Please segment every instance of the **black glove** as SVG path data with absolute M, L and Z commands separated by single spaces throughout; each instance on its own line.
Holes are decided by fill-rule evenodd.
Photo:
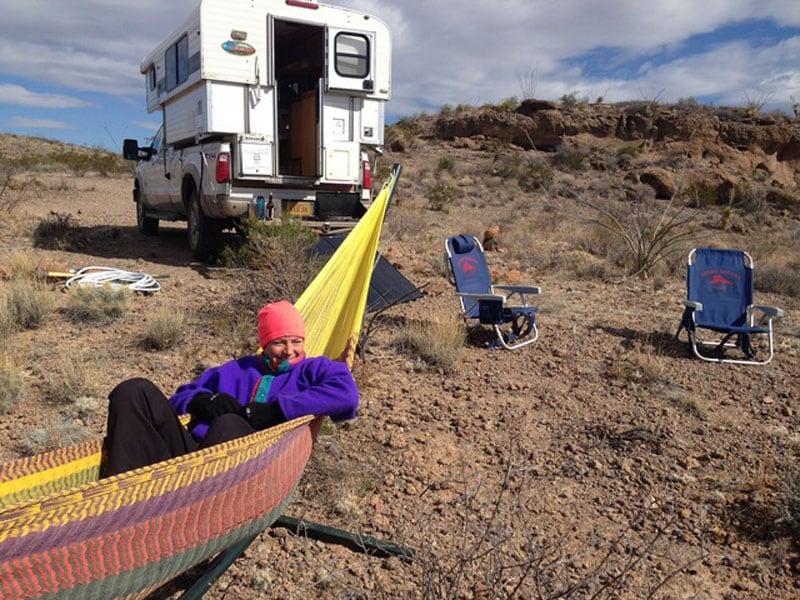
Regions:
M 264 403 L 259 402 L 255 403 L 251 403 L 239 408 L 238 414 L 247 420 L 250 425 L 256 430 L 264 429 L 285 422 L 286 418 L 282 412 L 277 402 L 270 402 Z
M 237 400 L 229 394 L 221 392 L 212 394 L 207 392 L 200 392 L 194 396 L 187 406 L 188 412 L 194 417 L 200 420 L 210 422 L 219 416 L 230 413 L 236 413 L 241 407 Z

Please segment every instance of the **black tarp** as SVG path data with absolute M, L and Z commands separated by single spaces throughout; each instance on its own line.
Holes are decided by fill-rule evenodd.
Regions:
M 412 301 L 422 296 L 420 289 L 415 286 L 382 256 L 380 254 L 374 267 L 367 300 L 367 312 L 376 312 L 398 303 Z M 313 251 L 323 256 L 331 256 L 346 237 L 345 235 L 322 236 Z

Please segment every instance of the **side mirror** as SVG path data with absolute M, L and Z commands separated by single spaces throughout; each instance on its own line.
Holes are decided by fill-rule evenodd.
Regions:
M 129 160 L 139 160 L 139 149 L 137 140 L 133 139 L 125 139 L 123 143 L 123 155 L 124 159 Z
M 148 160 L 154 155 L 154 150 L 151 146 L 139 148 L 137 140 L 133 139 L 125 139 L 123 143 L 123 157 L 128 160 Z

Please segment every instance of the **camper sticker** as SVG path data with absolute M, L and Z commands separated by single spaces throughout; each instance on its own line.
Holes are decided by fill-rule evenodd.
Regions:
M 256 51 L 253 46 L 245 42 L 229 40 L 221 45 L 223 50 L 231 54 L 242 56 L 248 56 L 254 54 Z

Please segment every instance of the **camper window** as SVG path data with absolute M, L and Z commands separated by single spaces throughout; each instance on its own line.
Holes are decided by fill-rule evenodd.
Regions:
M 189 69 L 188 46 L 188 38 L 185 34 L 179 41 L 167 48 L 165 55 L 166 78 L 167 90 L 170 91 L 187 80 Z
M 335 44 L 335 66 L 337 74 L 344 77 L 363 78 L 368 76 L 369 72 L 369 46 L 368 39 L 363 35 L 348 33 L 340 33 L 336 35 Z

